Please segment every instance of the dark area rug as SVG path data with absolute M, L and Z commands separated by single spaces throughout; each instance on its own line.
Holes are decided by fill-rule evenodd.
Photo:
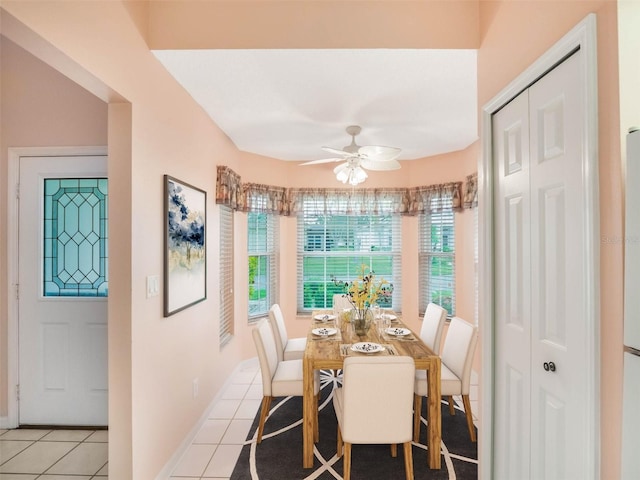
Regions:
M 322 386 L 319 417 L 320 441 L 314 447 L 314 468 L 302 469 L 302 397 L 275 398 L 265 425 L 262 443 L 258 446 L 254 440 L 259 418 L 258 412 L 230 480 L 250 480 L 342 479 L 342 458 L 336 459 L 336 445 L 337 423 L 332 403 L 332 390 L 339 385 L 339 378 L 334 377 L 331 372 L 322 372 L 321 379 Z M 414 479 L 419 480 L 437 480 L 444 479 L 477 480 L 477 444 L 470 441 L 464 413 L 458 410 L 455 416 L 450 416 L 447 403 L 442 403 L 442 467 L 439 471 L 429 469 L 427 463 L 426 436 L 426 424 L 421 426 L 420 442 L 413 445 Z M 351 479 L 356 480 L 388 480 L 405 478 L 404 462 L 402 446 L 398 446 L 398 454 L 396 458 L 391 457 L 389 445 L 353 445 Z M 426 400 L 422 400 L 423 409 L 426 409 Z

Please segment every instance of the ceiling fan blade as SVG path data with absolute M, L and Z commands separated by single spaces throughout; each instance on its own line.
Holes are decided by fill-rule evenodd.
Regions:
M 325 159 L 314 160 L 300 164 L 300 166 L 311 165 L 336 162 L 343 161 L 344 161 L 344 158 L 327 158 Z
M 341 150 L 336 149 L 329 147 L 320 147 L 326 152 L 345 157 L 352 155 L 352 153 Z
M 360 147 L 358 153 L 363 156 L 366 156 L 369 160 L 380 161 L 391 161 L 396 159 L 401 153 L 401 149 L 393 147 L 379 146 L 371 145 L 373 146 L 364 146 Z
M 361 166 L 366 169 L 376 171 L 381 171 L 396 170 L 401 168 L 400 163 L 396 160 L 378 161 L 376 160 L 362 159 L 360 163 Z

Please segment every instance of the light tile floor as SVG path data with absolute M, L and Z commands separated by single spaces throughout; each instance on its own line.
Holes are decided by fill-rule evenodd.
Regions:
M 107 460 L 107 430 L 47 430 L 19 429 L 15 430 L 0 430 L 0 480 L 106 480 L 108 475 Z M 243 364 L 212 409 L 190 446 L 171 474 L 170 480 L 229 480 L 253 420 L 259 408 L 262 397 L 262 387 L 258 363 L 256 359 Z M 474 371 L 472 378 L 471 402 L 475 420 L 477 417 L 477 376 Z
M 234 377 L 210 412 L 208 418 L 195 437 L 190 447 L 172 473 L 170 480 L 229 480 L 253 421 L 260 406 L 263 395 L 259 365 L 257 358 L 244 364 Z
M 0 430 L 0 480 L 108 480 L 107 430 L 54 430 L 18 429 L 14 430 Z M 200 429 L 189 448 L 172 473 L 171 480 L 189 479 L 218 480 L 229 479 L 262 399 L 262 388 L 258 360 L 247 361 L 239 370 L 209 413 L 208 418 Z
M 38 429 L 18 429 L 16 430 L 0 430 L 0 480 L 87 480 L 108 479 L 108 443 L 106 430 L 60 430 Z

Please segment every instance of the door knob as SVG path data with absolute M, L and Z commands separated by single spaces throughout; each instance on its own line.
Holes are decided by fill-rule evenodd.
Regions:
M 555 363 L 553 362 L 545 362 L 543 365 L 544 370 L 547 371 L 555 372 L 556 368 Z

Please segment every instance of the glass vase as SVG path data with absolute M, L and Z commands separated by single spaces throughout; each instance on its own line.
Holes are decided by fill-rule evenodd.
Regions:
M 368 309 L 358 310 L 360 309 L 354 309 L 352 316 L 352 321 L 354 329 L 355 334 L 359 336 L 366 336 L 372 323 L 373 316 L 372 312 Z

